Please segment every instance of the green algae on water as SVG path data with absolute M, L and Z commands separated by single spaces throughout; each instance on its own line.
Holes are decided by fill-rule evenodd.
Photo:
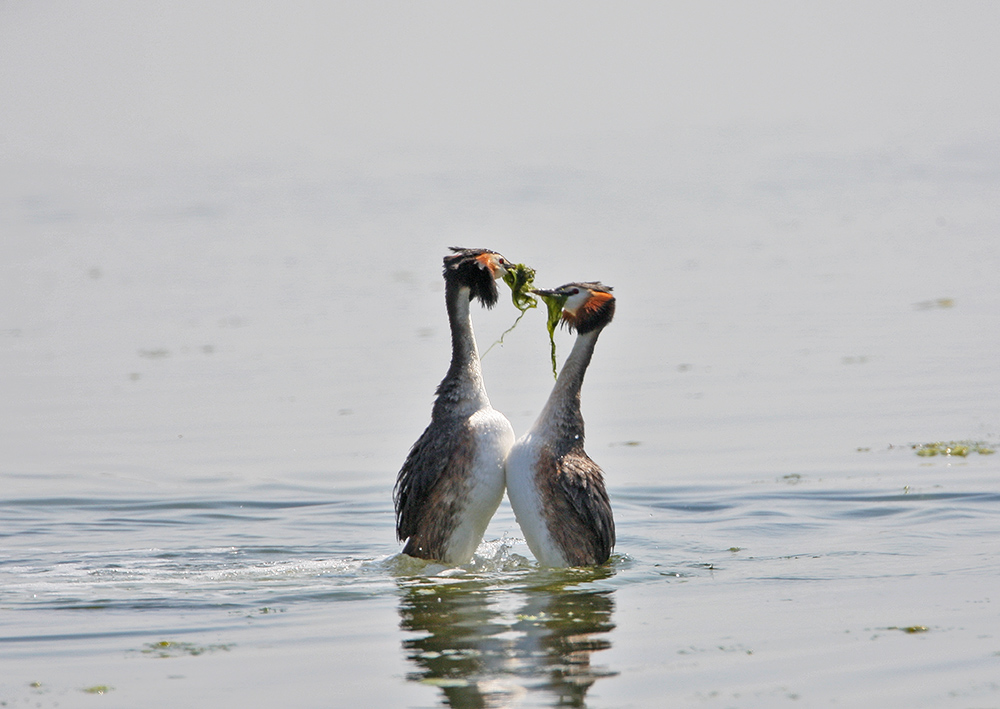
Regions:
M 103 695 L 113 690 L 113 687 L 106 685 L 94 685 L 94 686 L 83 688 L 82 691 L 89 694 Z
M 885 629 L 890 630 L 898 630 L 910 634 L 914 634 L 928 632 L 929 628 L 923 625 L 912 625 L 903 627 L 899 626 L 890 626 Z
M 147 643 L 141 653 L 159 658 L 168 658 L 184 656 L 198 656 L 209 652 L 230 650 L 231 645 L 223 644 L 200 646 L 193 643 L 177 642 L 165 640 L 153 643 Z
M 973 453 L 988 455 L 995 453 L 995 448 L 982 441 L 956 441 L 944 442 L 940 441 L 922 444 L 914 444 L 910 447 L 915 450 L 916 454 L 923 457 L 950 456 L 966 457 Z

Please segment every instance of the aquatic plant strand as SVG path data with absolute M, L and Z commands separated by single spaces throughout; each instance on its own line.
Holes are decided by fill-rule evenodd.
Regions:
M 504 282 L 511 288 L 513 305 L 523 314 L 526 310 L 537 307 L 537 300 L 531 293 L 535 274 L 535 270 L 523 264 L 515 264 L 507 270 L 503 277 Z
M 911 445 L 918 456 L 927 457 L 932 457 L 937 455 L 966 457 L 971 453 L 977 453 L 981 455 L 992 455 L 996 449 L 985 441 L 978 441 L 964 440 L 966 441 L 935 442 Z
M 514 323 L 501 334 L 498 340 L 491 344 L 481 357 L 485 357 L 496 345 L 503 344 L 504 337 L 515 328 L 528 310 L 537 307 L 537 299 L 530 293 L 535 275 L 535 270 L 523 264 L 516 264 L 509 267 L 502 278 L 511 290 L 511 296 L 513 304 L 520 312 Z
M 552 369 L 554 378 L 558 378 L 556 351 L 556 346 L 554 338 L 554 332 L 562 317 L 563 306 L 567 298 L 563 297 L 540 295 L 547 306 L 548 313 L 547 322 L 547 329 L 550 341 L 550 352 Z

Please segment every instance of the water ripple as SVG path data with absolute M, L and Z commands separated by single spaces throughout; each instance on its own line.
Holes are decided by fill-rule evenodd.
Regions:
M 388 490 L 373 486 L 349 490 L 314 490 L 314 500 L 301 497 L 302 490 L 271 488 L 259 497 L 246 494 L 229 499 L 106 498 L 81 496 L 19 498 L 0 502 L 6 547 L 0 553 L 0 603 L 4 608 L 95 609 L 144 609 L 247 608 L 360 599 L 396 593 L 398 578 L 434 578 L 442 584 L 452 570 L 398 556 Z M 944 550 L 958 538 L 983 538 L 1000 527 L 1000 493 L 978 490 L 909 491 L 860 489 L 807 489 L 798 485 L 748 486 L 658 486 L 611 489 L 620 539 L 610 578 L 580 581 L 610 588 L 657 579 L 682 581 L 710 574 L 732 573 L 749 578 L 849 578 L 907 574 L 906 560 L 930 550 Z M 485 542 L 473 563 L 459 570 L 461 581 L 503 586 L 541 583 L 543 575 L 520 540 L 502 539 Z M 787 566 L 811 558 L 808 574 Z

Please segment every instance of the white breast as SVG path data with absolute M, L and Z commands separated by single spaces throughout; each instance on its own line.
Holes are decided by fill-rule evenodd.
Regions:
M 543 502 L 536 483 L 536 471 L 540 448 L 540 437 L 533 432 L 529 432 L 515 443 L 509 453 L 505 467 L 507 494 L 519 525 L 529 547 L 541 566 L 566 567 L 567 562 L 561 550 L 554 542 L 548 528 L 549 520 L 544 516 Z
M 469 419 L 476 441 L 476 454 L 472 469 L 467 500 L 457 525 L 449 541 L 446 561 L 453 563 L 466 563 L 471 559 L 485 532 L 490 520 L 501 502 L 504 491 L 504 462 L 514 442 L 514 432 L 509 422 L 501 413 L 488 406 L 475 412 Z

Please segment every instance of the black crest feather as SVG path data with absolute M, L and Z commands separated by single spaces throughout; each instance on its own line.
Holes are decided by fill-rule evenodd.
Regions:
M 495 276 L 489 268 L 476 258 L 485 254 L 498 253 L 487 249 L 472 249 L 456 247 L 450 247 L 453 254 L 444 257 L 444 276 L 446 281 L 461 286 L 467 286 L 470 290 L 470 299 L 478 299 L 486 308 L 491 308 L 498 302 L 498 291 Z

